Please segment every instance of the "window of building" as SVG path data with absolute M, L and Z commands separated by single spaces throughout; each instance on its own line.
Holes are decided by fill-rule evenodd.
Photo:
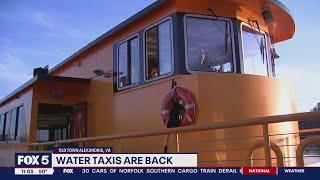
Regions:
M 146 58 L 146 79 L 148 80 L 162 76 L 168 75 L 173 72 L 173 63 L 172 38 L 172 34 L 171 21 L 167 20 L 149 29 L 145 32 Z
M 247 74 L 252 74 L 259 75 L 268 76 L 268 66 L 267 49 L 266 36 L 262 33 L 254 29 L 244 25 L 242 25 L 242 29 L 243 57 L 243 63 L 244 73 Z
M 45 142 L 49 141 L 49 130 L 47 129 L 41 130 L 43 129 L 37 129 L 37 141 L 40 142 Z
M 27 127 L 24 114 L 24 106 L 21 106 L 17 108 L 18 120 L 17 118 L 16 136 L 16 140 L 25 141 L 27 140 Z
M 139 83 L 139 40 L 137 36 L 134 37 L 122 43 L 118 46 L 118 87 L 119 89 L 135 85 Z
M 58 104 L 49 104 L 41 103 L 38 104 L 37 127 L 37 141 L 41 142 L 50 141 L 54 141 L 63 140 L 67 139 L 74 138 L 76 133 L 81 130 L 79 125 L 82 120 L 79 114 L 83 114 L 75 111 L 76 105 Z M 86 130 L 82 129 L 82 133 Z
M 11 109 L 10 117 L 9 138 L 8 140 L 16 140 L 16 134 L 17 118 L 17 109 L 13 109 L 12 111 Z
M 24 116 L 24 107 L 22 106 L 20 106 L 9 111 L 2 115 L 1 114 L 0 127 L 2 127 L 2 123 L 4 128 L 2 130 L 2 134 L 0 129 L 1 138 L 0 140 L 5 141 L 3 140 L 10 141 L 18 140 L 21 141 L 26 141 L 27 137 L 26 126 L 26 124 Z M 2 122 L 3 120 L 3 124 Z
M 10 111 L 6 113 L 5 114 L 5 119 L 6 123 L 5 128 L 5 139 L 6 141 L 10 140 L 9 138 L 10 134 L 11 120 L 10 115 L 11 117 L 11 111 Z
M 60 129 L 55 129 L 53 130 L 54 138 L 55 141 L 67 139 L 69 138 L 67 135 L 67 128 L 58 128 Z
M 213 19 L 201 17 L 194 17 L 186 16 L 185 24 L 186 26 L 186 47 L 187 69 L 190 71 L 220 72 L 234 72 L 233 64 L 234 60 L 233 53 L 233 48 L 232 43 L 233 39 L 231 35 L 232 30 L 231 24 L 229 20 L 219 19 Z
M 0 141 L 4 141 L 5 129 L 5 117 L 4 119 L 5 115 L 3 114 L 1 115 L 0 116 Z

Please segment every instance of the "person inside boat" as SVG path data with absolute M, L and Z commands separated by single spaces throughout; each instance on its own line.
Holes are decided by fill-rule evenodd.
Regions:
M 201 50 L 200 64 L 204 64 L 206 57 L 206 53 L 204 49 Z
M 150 74 L 152 78 L 154 78 L 158 76 L 158 73 L 156 68 L 152 68 L 151 73 Z
M 208 61 L 207 55 L 207 51 L 204 49 L 202 49 L 200 55 L 199 61 L 200 63 L 197 69 L 204 71 L 211 71 L 211 67 Z

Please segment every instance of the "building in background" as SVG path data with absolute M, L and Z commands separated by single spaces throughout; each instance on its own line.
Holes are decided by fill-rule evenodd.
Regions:
M 299 126 L 301 137 L 302 138 L 304 138 L 309 135 L 320 135 L 320 119 L 314 119 L 316 120 L 305 121 L 301 121 L 299 122 Z M 316 106 L 311 109 L 311 112 L 320 111 L 320 101 Z
M 318 103 L 317 104 L 311 111 L 313 112 L 316 111 L 320 111 L 320 102 Z

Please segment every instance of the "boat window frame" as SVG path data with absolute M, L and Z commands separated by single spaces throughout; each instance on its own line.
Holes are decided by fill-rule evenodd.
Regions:
M 147 82 L 151 82 L 155 81 L 169 77 L 173 75 L 175 70 L 174 58 L 174 54 L 175 52 L 173 39 L 174 37 L 173 26 L 173 20 L 171 16 L 164 18 L 146 27 L 143 31 L 143 73 L 144 81 Z M 160 75 L 154 78 L 148 79 L 147 78 L 147 63 L 146 38 L 146 32 L 151 29 L 167 21 L 170 22 L 171 43 L 171 72 L 163 75 Z
M 241 71 L 242 74 L 251 75 L 261 76 L 266 77 L 271 77 L 272 72 L 270 72 L 270 62 L 271 64 L 270 57 L 270 49 L 269 38 L 269 34 L 261 29 L 258 29 L 258 28 L 251 25 L 245 22 L 241 22 L 240 25 L 241 43 L 241 54 L 242 52 L 241 58 L 241 62 L 242 66 Z M 256 74 L 246 74 L 244 71 L 244 57 L 243 34 L 243 26 L 245 26 L 257 32 L 262 34 L 264 36 L 265 40 L 266 47 L 266 51 L 267 59 L 266 57 L 267 72 L 267 76 Z
M 117 65 L 117 70 L 116 68 L 117 75 L 116 79 L 117 89 L 119 91 L 127 89 L 134 87 L 139 86 L 140 82 L 140 71 L 141 73 L 140 67 L 141 69 L 140 64 L 141 55 L 140 52 L 140 38 L 139 33 L 134 33 L 136 34 L 130 35 L 130 36 L 123 39 L 117 43 L 117 51 L 116 49 L 117 57 L 116 61 Z M 138 42 L 138 49 L 139 61 L 138 68 L 139 66 L 139 71 L 137 72 L 138 76 L 138 82 L 127 86 L 121 87 L 119 87 L 119 48 L 122 44 L 127 42 L 127 46 L 128 44 L 129 46 L 128 42 L 130 42 L 130 40 L 134 39 L 137 38 Z M 129 52 L 126 53 L 129 54 Z
M 267 58 L 269 62 L 268 70 L 270 74 L 269 75 L 268 77 L 276 77 L 276 66 L 275 62 L 272 57 L 272 51 L 271 53 L 272 45 L 272 44 L 270 36 L 267 32 L 266 34 L 267 38 Z M 273 60 L 274 62 L 274 70 L 273 67 Z
M 207 15 L 191 14 L 185 14 L 183 18 L 184 29 L 184 33 L 185 59 L 185 64 L 187 72 L 192 73 L 197 73 L 201 72 L 210 73 L 235 73 L 237 72 L 236 61 L 235 42 L 234 29 L 233 20 L 232 22 L 231 18 L 223 17 L 211 16 Z M 232 62 L 232 71 L 230 72 L 217 72 L 211 71 L 213 72 L 207 71 L 194 71 L 189 69 L 188 47 L 187 30 L 187 18 L 189 17 L 203 19 L 216 20 L 220 20 L 229 22 L 230 26 L 231 36 L 232 57 L 233 61 Z

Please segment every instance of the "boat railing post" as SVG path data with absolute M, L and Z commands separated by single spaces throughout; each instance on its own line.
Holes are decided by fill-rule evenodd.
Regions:
M 179 133 L 176 133 L 176 152 L 179 153 L 180 153 L 180 146 Z
M 170 134 L 166 134 L 165 137 L 164 148 L 164 152 L 165 154 L 168 153 L 169 138 Z
M 84 142 L 82 141 L 79 142 L 79 147 L 83 147 L 84 146 Z
M 118 153 L 121 153 L 121 147 L 120 140 L 118 137 L 116 140 L 116 148 Z
M 57 148 L 58 146 L 58 142 L 56 141 L 54 141 L 54 148 Z
M 265 160 L 265 165 L 268 167 L 272 166 L 271 165 L 271 157 L 270 142 L 269 136 L 268 123 L 264 123 L 263 125 L 262 123 L 263 130 L 264 144 Z
M 39 148 L 37 148 L 39 152 L 43 151 L 42 145 L 39 141 L 38 147 Z

